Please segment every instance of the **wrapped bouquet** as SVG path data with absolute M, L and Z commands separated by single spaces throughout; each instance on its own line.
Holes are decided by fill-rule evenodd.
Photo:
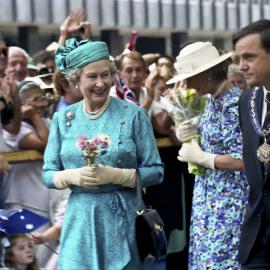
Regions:
M 176 128 L 185 121 L 189 121 L 194 124 L 198 124 L 200 116 L 204 109 L 208 98 L 207 96 L 200 96 L 195 89 L 185 88 L 176 88 L 168 91 L 167 95 L 161 98 L 161 104 L 162 108 L 166 110 L 171 117 L 175 124 Z M 204 167 L 198 164 L 188 163 L 188 171 L 193 174 L 201 176 L 204 174 Z M 192 139 L 186 142 L 189 143 L 195 140 L 200 144 L 200 135 L 196 134 Z

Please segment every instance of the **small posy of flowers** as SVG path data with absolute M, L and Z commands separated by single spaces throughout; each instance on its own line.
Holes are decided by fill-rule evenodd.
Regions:
M 96 161 L 98 157 L 105 154 L 111 142 L 109 137 L 105 134 L 101 134 L 94 138 L 90 138 L 90 139 L 85 136 L 81 135 L 78 139 L 76 143 L 76 147 L 81 149 L 83 153 L 82 155 L 85 160 L 87 165 L 90 166 L 94 166 L 96 165 Z

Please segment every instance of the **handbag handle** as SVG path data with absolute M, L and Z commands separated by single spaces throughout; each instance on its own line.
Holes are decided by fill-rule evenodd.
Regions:
M 137 214 L 141 214 L 148 209 L 153 208 L 150 206 L 148 206 L 146 196 L 142 188 L 140 179 L 140 175 L 138 173 L 136 181 L 136 191 L 137 207 Z M 146 205 L 147 203 L 147 207 Z

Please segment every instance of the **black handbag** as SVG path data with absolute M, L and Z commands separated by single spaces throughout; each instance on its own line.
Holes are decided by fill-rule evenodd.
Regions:
M 156 210 L 148 206 L 146 207 L 143 201 L 142 196 L 143 192 L 140 184 L 138 179 L 137 184 L 137 216 L 135 222 L 136 239 L 139 256 L 142 262 L 149 260 L 156 261 L 165 258 L 167 254 L 167 242 L 164 230 L 164 224 L 160 216 Z

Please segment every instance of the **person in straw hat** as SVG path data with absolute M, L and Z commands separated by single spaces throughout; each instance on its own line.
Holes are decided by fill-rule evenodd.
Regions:
M 205 172 L 203 176 L 196 176 L 193 194 L 192 211 L 190 231 L 189 264 L 189 270 L 224 269 L 241 269 L 237 259 L 240 229 L 243 218 L 248 192 L 246 177 L 243 171 L 244 167 L 242 159 L 242 141 L 239 124 L 238 113 L 238 101 L 242 91 L 237 87 L 233 87 L 227 80 L 227 71 L 232 53 L 220 55 L 217 49 L 209 42 L 195 42 L 184 47 L 180 52 L 176 60 L 175 67 L 178 73 L 166 83 L 171 84 L 185 81 L 186 87 L 196 89 L 200 95 L 210 94 L 211 96 L 201 117 L 198 126 L 188 121 L 183 122 L 176 131 L 178 139 L 183 142 L 178 158 L 180 161 L 189 162 L 205 166 Z M 199 132 L 201 139 L 201 144 L 195 143 L 185 143 L 197 134 Z

